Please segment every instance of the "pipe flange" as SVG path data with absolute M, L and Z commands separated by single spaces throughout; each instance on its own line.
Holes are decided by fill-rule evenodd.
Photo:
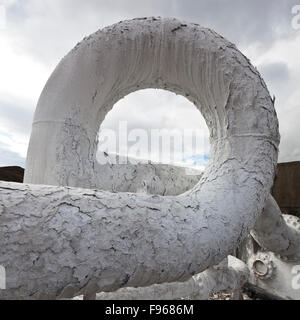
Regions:
M 253 272 L 258 278 L 263 279 L 270 279 L 274 274 L 276 267 L 271 259 L 270 255 L 268 253 L 258 252 L 253 258 L 251 262 L 251 268 Z

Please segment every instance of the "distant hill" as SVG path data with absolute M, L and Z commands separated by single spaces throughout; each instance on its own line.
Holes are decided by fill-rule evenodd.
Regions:
M 20 167 L 16 166 L 11 166 L 9 167 L 0 167 L 0 180 L 4 181 L 17 182 L 22 183 L 23 181 L 24 173 L 24 169 Z

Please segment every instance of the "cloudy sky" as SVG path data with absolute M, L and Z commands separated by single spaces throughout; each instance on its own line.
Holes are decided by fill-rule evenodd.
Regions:
M 79 40 L 99 29 L 125 19 L 148 16 L 174 17 L 212 28 L 232 42 L 249 58 L 262 74 L 272 95 L 276 95 L 276 107 L 279 119 L 281 136 L 280 162 L 300 160 L 300 121 L 300 28 L 296 28 L 298 19 L 292 9 L 296 4 L 300 5 L 300 0 L 251 0 L 146 0 L 0 0 L 0 166 L 11 165 L 25 165 L 26 151 L 30 135 L 32 118 L 38 98 L 45 83 L 60 59 L 74 47 Z M 200 120 L 202 139 L 207 142 L 207 130 L 200 114 L 185 98 L 161 90 L 147 90 L 131 94 L 119 102 L 108 116 L 103 124 L 102 128 L 117 128 L 119 120 L 129 120 L 128 128 L 143 128 L 149 131 L 152 128 L 182 129 L 189 128 L 199 128 Z M 200 157 L 206 158 L 208 151 L 208 144 L 204 142 L 199 153 Z

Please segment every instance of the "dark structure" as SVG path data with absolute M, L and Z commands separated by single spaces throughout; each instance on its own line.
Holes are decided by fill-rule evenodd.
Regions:
M 20 167 L 16 166 L 13 166 L 9 167 L 0 167 L 0 180 L 4 181 L 13 182 L 17 182 L 22 183 L 23 181 L 24 173 L 24 169 Z
M 300 217 L 300 161 L 295 162 L 279 163 L 277 167 L 277 172 L 274 184 L 272 190 L 272 194 L 276 200 L 281 209 L 283 213 L 287 214 L 291 214 Z

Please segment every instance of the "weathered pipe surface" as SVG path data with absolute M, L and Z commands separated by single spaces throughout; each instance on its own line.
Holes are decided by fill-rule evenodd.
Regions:
M 254 228 L 251 232 L 251 234 L 256 241 L 261 247 L 273 252 L 282 255 L 280 256 L 292 257 L 300 253 L 300 236 L 299 223 L 294 225 L 288 223 L 288 215 L 282 215 L 281 211 L 278 205 L 273 197 L 270 194 L 264 207 L 263 214 L 259 216 L 256 223 Z
M 84 40 L 61 61 L 48 81 L 38 102 L 29 147 L 25 177 L 26 185 L 0 182 L 0 262 L 7 270 L 7 290 L 0 291 L 0 298 L 56 298 L 66 290 L 75 294 L 115 290 L 124 286 L 147 286 L 157 283 L 182 281 L 222 261 L 252 229 L 262 209 L 273 182 L 278 153 L 279 136 L 277 118 L 271 97 L 258 72 L 233 44 L 211 30 L 173 19 L 147 18 L 121 22 L 97 32 Z M 126 193 L 114 193 L 77 188 L 37 186 L 32 184 L 66 185 L 89 188 L 96 186 L 99 179 L 95 157 L 99 127 L 107 113 L 119 99 L 132 92 L 143 88 L 163 88 L 188 97 L 202 113 L 210 130 L 211 159 L 200 181 L 189 191 L 177 196 L 160 196 Z
M 248 280 L 249 276 L 249 270 L 245 263 L 238 259 L 232 256 L 229 256 L 217 266 L 211 267 L 201 273 L 194 276 L 186 282 L 181 282 L 158 284 L 143 288 L 122 288 L 115 292 L 107 293 L 108 292 L 97 293 L 96 300 L 167 300 L 184 299 L 207 300 L 213 293 L 222 291 L 240 293 L 243 286 Z

